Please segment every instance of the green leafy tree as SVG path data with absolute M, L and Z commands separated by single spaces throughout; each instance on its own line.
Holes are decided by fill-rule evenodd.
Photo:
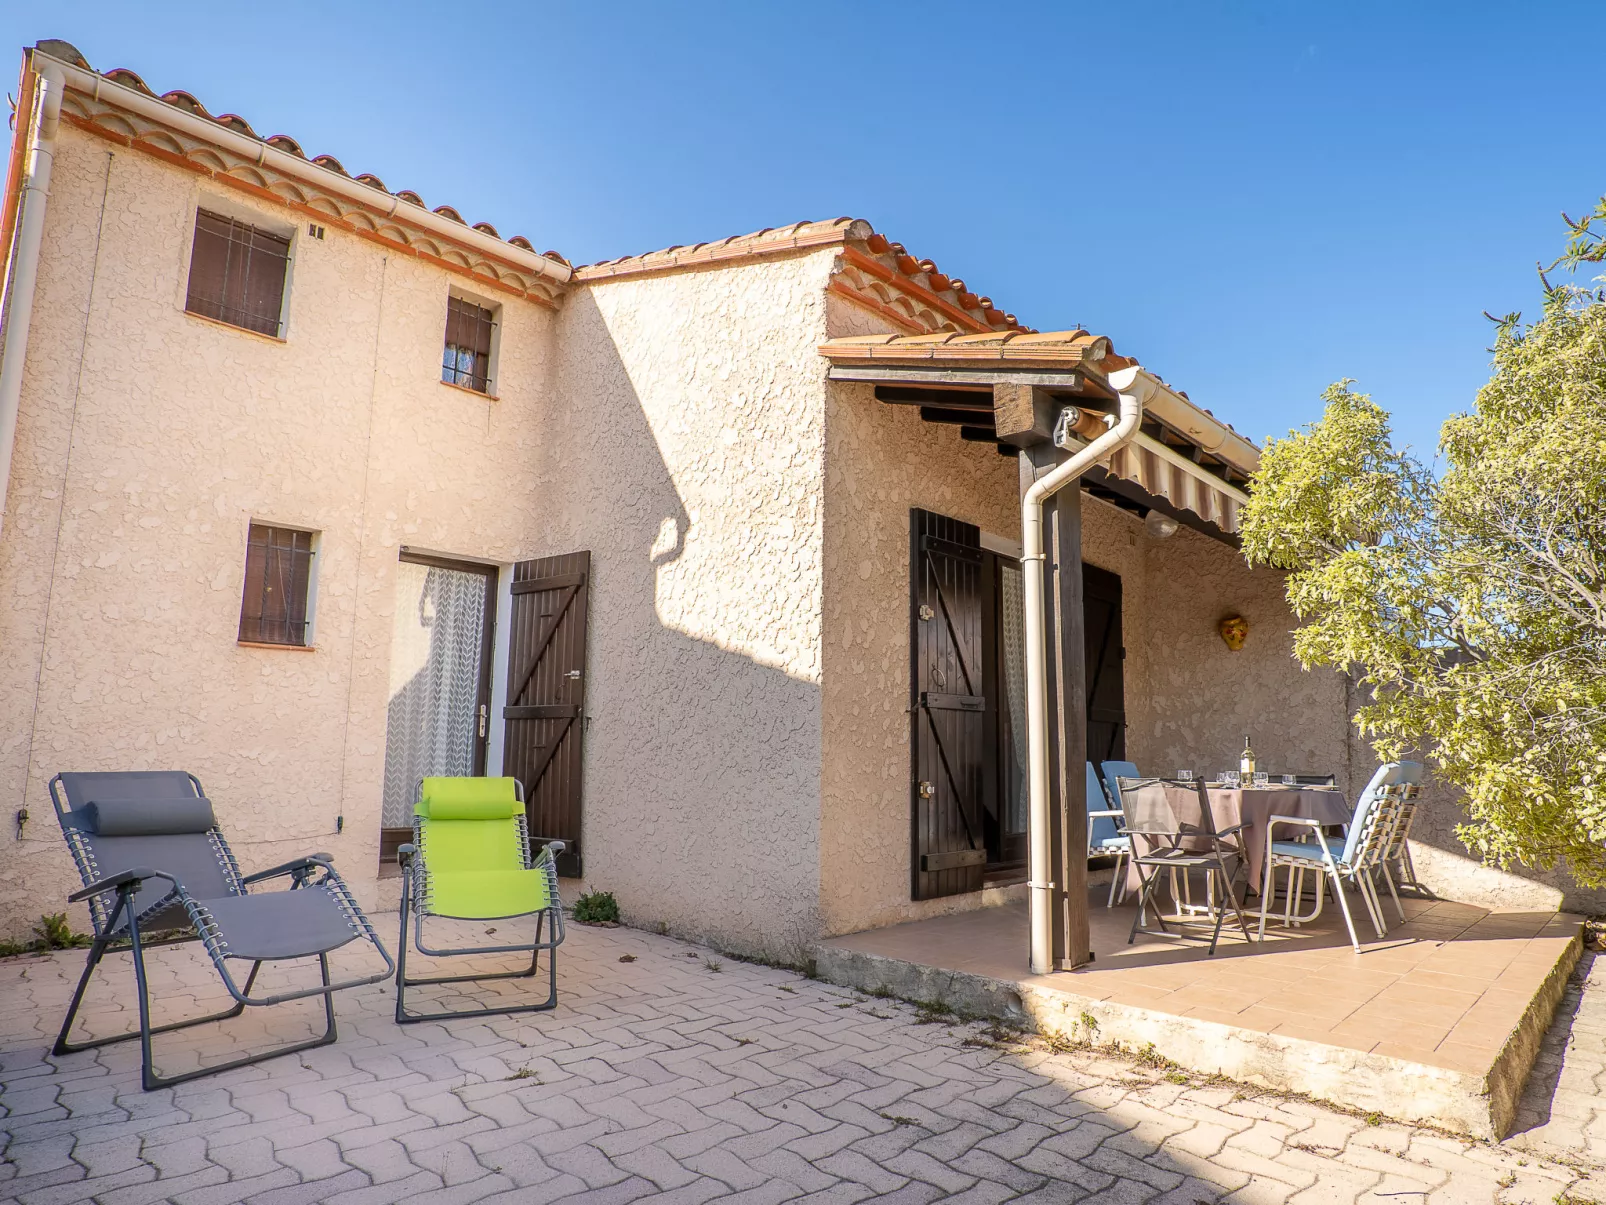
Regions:
M 1549 868 L 1564 862 L 1583 886 L 1606 886 L 1606 289 L 1553 284 L 1543 269 L 1544 313 L 1528 324 L 1516 313 L 1497 320 L 1492 376 L 1470 413 L 1454 415 L 1442 426 L 1438 474 L 1392 444 L 1387 413 L 1345 381 L 1328 388 L 1323 419 L 1266 446 L 1244 518 L 1243 547 L 1249 562 L 1288 570 L 1287 597 L 1300 621 L 1294 651 L 1305 667 L 1328 666 L 1351 672 L 1368 700 L 1354 718 L 1382 758 L 1427 749 L 1441 779 L 1463 789 L 1468 816 L 1458 836 L 1489 861 Z M 1605 199 L 1594 213 L 1574 223 L 1567 251 L 1551 268 L 1575 270 L 1606 258 Z

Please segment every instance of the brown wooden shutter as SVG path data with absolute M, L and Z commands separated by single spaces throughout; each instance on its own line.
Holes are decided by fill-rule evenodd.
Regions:
M 1122 626 L 1122 582 L 1119 575 L 1084 563 L 1084 635 L 1087 711 L 1087 757 L 1097 768 L 1103 760 L 1125 760 L 1124 657 Z
M 507 703 L 505 707 L 504 773 L 518 778 L 524 788 L 531 839 L 560 839 L 567 842 L 567 852 L 556 860 L 560 876 L 579 877 L 582 872 L 582 752 L 584 727 L 585 659 L 590 552 L 581 552 L 515 563 L 513 570 Z
M 982 554 L 978 527 L 918 509 L 911 511 L 911 628 L 912 898 L 937 898 L 981 889 L 987 858 L 982 804 L 986 764 L 986 704 L 982 674 Z
M 186 303 L 188 311 L 271 336 L 278 336 L 290 240 L 224 216 L 198 209 L 196 217 Z
M 311 570 L 313 533 L 253 523 L 249 525 L 245 576 L 238 639 L 245 642 L 302 645 L 306 644 L 307 608 Z

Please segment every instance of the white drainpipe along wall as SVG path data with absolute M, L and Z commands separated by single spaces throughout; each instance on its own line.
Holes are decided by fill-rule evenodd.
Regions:
M 65 79 L 61 68 L 46 61 L 39 70 L 35 110 L 27 133 L 28 149 L 19 203 L 20 213 L 6 300 L 8 306 L 4 340 L 0 347 L 0 532 L 4 525 L 6 500 L 19 415 L 22 380 L 54 152 Z
M 1146 399 L 1156 391 L 1157 382 L 1136 365 L 1111 374 L 1107 380 L 1119 395 L 1118 416 L 1110 429 L 1029 487 L 1022 500 L 1022 554 L 1027 710 L 1030 881 L 1029 892 L 1031 973 L 1044 975 L 1052 971 L 1053 858 L 1049 844 L 1051 799 L 1049 786 L 1046 612 L 1043 527 L 1043 508 L 1047 499 L 1062 488 L 1074 485 L 1084 472 L 1137 436 Z

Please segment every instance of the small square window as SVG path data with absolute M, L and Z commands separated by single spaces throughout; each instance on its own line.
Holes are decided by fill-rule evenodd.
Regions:
M 490 393 L 492 336 L 495 325 L 495 311 L 455 296 L 449 297 L 441 380 L 445 383 L 457 385 L 484 393 Z
M 249 529 L 245 579 L 238 638 L 243 642 L 307 646 L 310 622 L 309 601 L 311 591 L 314 533 L 253 523 Z
M 203 210 L 197 211 L 185 310 L 248 330 L 275 337 L 279 336 L 290 244 L 289 239 L 225 216 Z

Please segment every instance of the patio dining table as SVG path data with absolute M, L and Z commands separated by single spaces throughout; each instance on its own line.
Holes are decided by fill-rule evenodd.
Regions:
M 1346 824 L 1351 818 L 1352 811 L 1341 791 L 1333 787 L 1298 786 L 1270 783 L 1264 786 L 1234 787 L 1212 782 L 1206 785 L 1213 820 L 1219 832 L 1241 823 L 1245 826 L 1238 835 L 1245 851 L 1251 889 L 1258 893 L 1263 880 L 1266 828 L 1272 815 L 1310 818 L 1325 826 Z M 1289 827 L 1279 831 L 1278 840 L 1291 840 L 1307 834 Z M 1139 883 L 1136 866 L 1128 863 L 1128 888 L 1135 891 Z

